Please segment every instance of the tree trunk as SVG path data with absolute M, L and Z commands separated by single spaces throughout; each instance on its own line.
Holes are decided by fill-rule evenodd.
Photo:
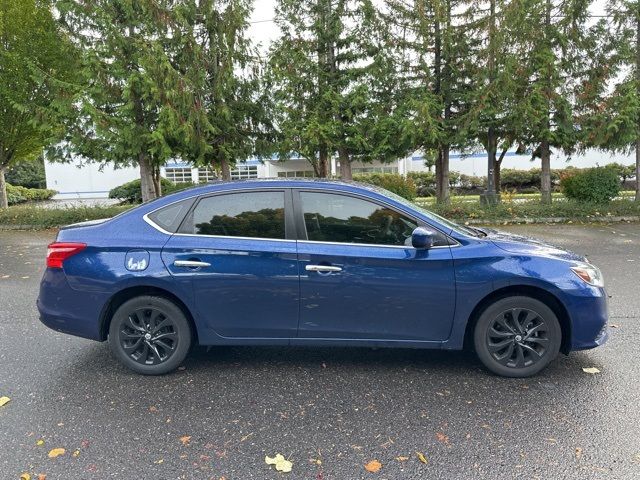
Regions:
M 161 182 L 160 167 L 156 165 L 152 165 L 153 177 L 153 184 L 156 196 L 157 197 L 163 196 L 162 195 L 162 189 Z
M 450 188 L 449 167 L 450 145 L 444 145 L 439 148 L 436 166 L 436 191 L 438 203 L 448 204 L 450 201 Z
M 494 161 L 494 174 L 495 190 L 498 195 L 501 191 L 501 161 L 497 159 L 495 160 Z
M 6 187 L 5 175 L 6 167 L 2 166 L 0 168 L 0 208 L 4 209 L 8 208 L 8 198 L 7 194 Z
M 221 158 L 220 163 L 222 179 L 226 181 L 232 180 L 231 179 L 231 177 L 230 166 L 227 160 L 223 158 Z
M 344 148 L 340 148 L 338 152 L 339 156 L 340 166 L 340 171 L 342 180 L 352 180 L 352 172 L 351 165 L 348 152 Z
M 495 195 L 496 191 L 496 180 L 495 171 L 497 147 L 497 137 L 493 127 L 489 127 L 487 135 L 487 160 L 488 164 L 487 177 L 487 195 Z
M 551 187 L 550 150 L 549 141 L 543 141 L 541 145 L 541 201 L 545 204 L 549 204 L 552 202 Z
M 154 186 L 153 169 L 148 156 L 141 152 L 138 156 L 138 161 L 140 170 L 141 186 L 141 191 L 142 201 L 145 202 L 152 200 L 156 198 L 156 190 Z
M 316 171 L 316 175 L 320 178 L 325 178 L 329 176 L 329 169 L 328 152 L 326 147 L 321 147 L 319 151 L 319 158 L 318 165 Z

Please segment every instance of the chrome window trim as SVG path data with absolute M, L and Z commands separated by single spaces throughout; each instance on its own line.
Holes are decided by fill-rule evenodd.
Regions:
M 412 246 L 389 245 L 377 244 L 334 242 L 329 242 L 305 240 L 279 239 L 263 238 L 196 234 L 172 233 L 164 229 L 151 220 L 148 216 L 157 211 L 183 201 L 194 198 L 204 197 L 247 191 L 258 191 L 266 189 L 279 190 L 288 189 L 297 190 L 298 192 L 307 191 L 323 193 L 326 192 L 355 196 L 372 202 L 371 198 L 357 192 L 348 192 L 328 188 L 324 189 L 316 189 L 305 187 L 261 186 L 259 188 L 253 187 L 240 188 L 192 195 L 175 201 L 157 208 L 143 215 L 143 220 L 158 231 L 166 235 L 173 236 L 231 239 L 278 242 L 298 242 L 318 244 L 340 245 L 366 247 L 412 249 L 416 249 Z M 454 244 L 432 247 L 427 250 L 458 247 L 462 245 L 454 238 L 429 224 L 426 225 L 433 228 L 455 243 Z M 376 198 L 373 202 L 382 204 L 387 207 L 395 211 L 399 211 L 396 207 Z M 406 215 L 417 221 L 417 223 L 426 223 L 401 210 L 399 213 Z

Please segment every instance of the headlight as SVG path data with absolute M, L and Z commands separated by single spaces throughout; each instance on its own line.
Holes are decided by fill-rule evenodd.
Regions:
M 581 279 L 585 282 L 591 285 L 598 287 L 604 287 L 604 280 L 602 274 L 598 268 L 593 265 L 589 264 L 582 264 L 578 266 L 571 267 L 571 270 Z

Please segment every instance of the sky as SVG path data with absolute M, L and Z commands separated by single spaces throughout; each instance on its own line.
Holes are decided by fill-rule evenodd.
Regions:
M 266 51 L 271 43 L 278 37 L 279 30 L 273 21 L 275 15 L 274 11 L 277 0 L 254 0 L 254 10 L 250 20 L 251 24 L 248 33 L 250 38 L 256 43 L 261 45 L 261 51 Z M 607 0 L 594 0 L 591 6 L 591 15 L 601 15 L 605 13 L 605 8 Z M 373 0 L 376 4 L 380 1 Z

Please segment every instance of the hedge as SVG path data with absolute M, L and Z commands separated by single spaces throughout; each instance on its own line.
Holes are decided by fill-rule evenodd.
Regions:
M 620 182 L 618 174 L 614 168 L 604 167 L 598 167 L 574 171 L 564 174 L 561 180 L 561 185 L 563 192 L 567 198 L 576 200 L 589 202 L 602 203 L 610 201 L 619 194 L 620 188 Z
M 55 190 L 45 189 L 28 188 L 20 186 L 14 186 L 7 183 L 7 196 L 9 205 L 14 205 L 31 201 L 42 201 L 50 199 L 57 193 Z

